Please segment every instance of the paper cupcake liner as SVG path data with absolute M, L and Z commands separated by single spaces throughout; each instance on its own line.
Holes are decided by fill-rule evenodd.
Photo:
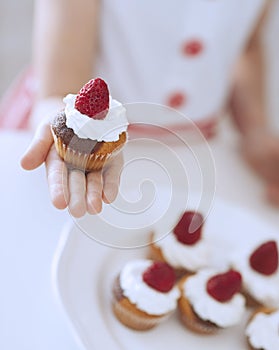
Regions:
M 118 301 L 113 304 L 113 310 L 115 315 L 120 322 L 126 326 L 132 329 L 137 330 L 148 330 L 158 325 L 168 317 L 167 315 L 155 317 L 147 315 L 142 314 L 138 312 L 140 310 L 134 310 L 129 308 L 126 303 L 122 301 Z
M 114 280 L 113 291 L 113 298 L 112 305 L 113 311 L 118 320 L 124 325 L 132 329 L 142 331 L 151 329 L 158 325 L 169 317 L 171 313 L 164 314 L 160 315 L 151 315 L 137 308 L 136 305 L 132 304 L 127 297 L 124 296 L 119 282 L 119 276 Z
M 185 325 L 186 328 L 196 333 L 200 334 L 209 335 L 214 334 L 221 328 L 209 321 L 201 319 L 194 311 L 189 301 L 183 294 L 183 286 L 187 278 L 186 276 L 179 281 L 178 286 L 181 292 L 181 296 L 178 301 L 178 308 L 181 322 Z
M 79 152 L 66 145 L 60 137 L 57 137 L 52 131 L 53 135 L 56 149 L 59 155 L 66 163 L 70 165 L 74 168 L 80 169 L 84 171 L 94 171 L 101 170 L 106 163 L 115 155 L 118 154 L 118 151 L 112 153 L 102 154 L 94 153 L 90 154 Z
M 215 334 L 219 329 L 220 328 L 209 321 L 207 321 L 203 320 L 198 317 L 193 310 L 189 302 L 186 298 L 182 296 L 179 300 L 178 302 L 178 306 L 180 314 L 180 318 L 183 324 L 190 330 L 199 334 L 207 334 L 205 335 Z

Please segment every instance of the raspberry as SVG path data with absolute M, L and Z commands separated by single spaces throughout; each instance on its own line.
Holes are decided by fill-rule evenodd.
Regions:
M 173 231 L 175 235 L 179 242 L 180 242 L 187 245 L 192 245 L 196 243 L 201 237 L 202 228 L 203 220 L 203 216 L 199 213 L 198 212 L 186 211 L 182 216 Z
M 251 268 L 258 272 L 265 275 L 270 275 L 274 273 L 278 268 L 278 252 L 277 243 L 274 241 L 269 241 L 259 246 L 251 255 L 249 260 Z
M 105 118 L 109 108 L 109 93 L 107 85 L 101 78 L 97 78 L 91 80 L 82 87 L 77 96 L 75 102 L 75 107 L 79 112 L 88 116 L 94 119 L 103 119 Z
M 206 286 L 208 294 L 218 301 L 223 302 L 229 301 L 233 296 L 235 294 L 239 292 L 241 287 L 242 279 L 241 274 L 234 270 L 229 270 L 228 272 L 216 275 L 210 278 L 207 282 L 207 286 Z
M 143 274 L 143 280 L 146 284 L 152 288 L 161 292 L 166 293 L 171 290 L 175 283 L 176 276 L 175 275 L 174 269 L 166 263 L 162 262 L 154 262 Z

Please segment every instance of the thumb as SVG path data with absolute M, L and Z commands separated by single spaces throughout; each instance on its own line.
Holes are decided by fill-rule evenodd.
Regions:
M 53 143 L 53 138 L 51 132 L 50 125 L 48 119 L 40 124 L 35 134 L 33 139 L 21 159 L 21 166 L 26 170 L 32 170 L 38 167 L 44 162 L 46 158 L 50 148 Z

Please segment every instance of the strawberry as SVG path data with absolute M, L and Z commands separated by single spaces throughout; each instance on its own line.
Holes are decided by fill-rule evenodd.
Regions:
M 96 78 L 91 80 L 82 87 L 77 96 L 75 102 L 75 108 L 81 113 L 86 115 L 91 118 L 96 119 L 103 119 L 105 118 L 109 108 L 109 93 L 107 85 L 104 80 L 100 78 Z
M 188 245 L 192 245 L 196 243 L 201 237 L 202 227 L 203 221 L 203 217 L 200 213 L 191 211 L 186 211 L 182 216 L 173 231 L 178 241 L 184 244 Z
M 161 292 L 166 293 L 171 290 L 175 283 L 176 276 L 175 275 L 174 269 L 166 263 L 162 262 L 154 262 L 143 274 L 143 280 L 147 285 L 156 290 Z
M 277 243 L 274 241 L 269 241 L 259 246 L 251 255 L 249 260 L 251 268 L 258 272 L 265 275 L 270 275 L 274 273 L 278 268 L 278 252 Z
M 206 286 L 208 294 L 218 301 L 223 302 L 229 301 L 233 296 L 235 294 L 239 292 L 241 287 L 242 279 L 241 274 L 234 270 L 229 270 L 228 272 L 216 275 L 210 278 L 207 282 L 207 286 Z

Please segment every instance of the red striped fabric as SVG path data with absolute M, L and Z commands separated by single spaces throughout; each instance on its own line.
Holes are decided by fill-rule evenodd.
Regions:
M 6 92 L 2 98 L 0 102 L 0 128 L 11 129 L 24 129 L 28 127 L 28 123 L 33 103 L 35 98 L 35 94 L 37 86 L 37 83 L 31 68 L 28 68 L 19 75 Z

